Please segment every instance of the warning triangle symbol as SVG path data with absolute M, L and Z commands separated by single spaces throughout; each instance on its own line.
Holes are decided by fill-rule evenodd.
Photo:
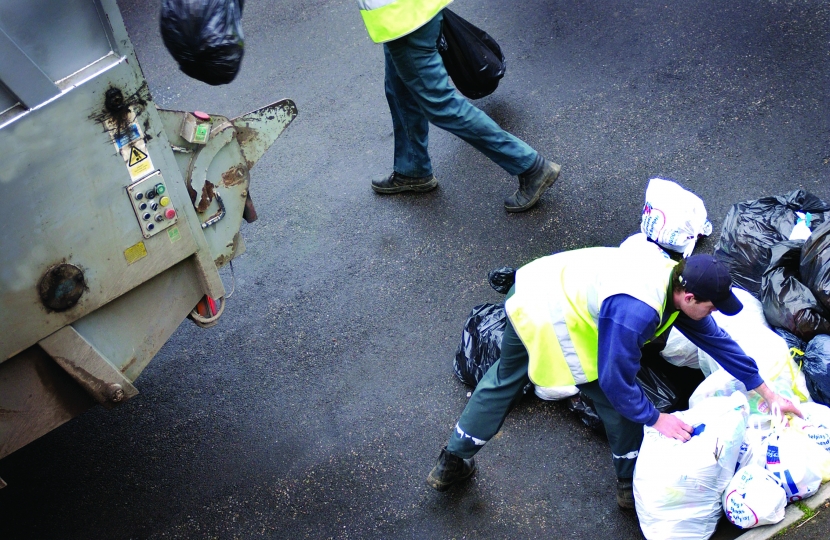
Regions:
M 130 156 L 128 164 L 130 167 L 134 166 L 147 158 L 148 156 L 146 153 L 133 146 L 131 150 Z

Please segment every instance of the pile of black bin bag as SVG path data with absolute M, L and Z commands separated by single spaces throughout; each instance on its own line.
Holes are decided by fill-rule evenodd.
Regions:
M 731 207 L 724 222 L 722 233 L 715 250 L 715 256 L 728 264 L 735 285 L 752 293 L 763 305 L 765 318 L 778 334 L 784 338 L 792 349 L 796 362 L 801 364 L 811 396 L 815 401 L 830 406 L 830 294 L 830 205 L 804 190 L 798 190 L 782 196 L 768 197 L 736 204 Z M 797 220 L 796 212 L 811 215 L 811 234 L 807 240 L 788 240 Z

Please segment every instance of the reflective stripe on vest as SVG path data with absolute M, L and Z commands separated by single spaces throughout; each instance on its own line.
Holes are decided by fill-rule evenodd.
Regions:
M 592 381 L 598 379 L 598 321 L 600 306 L 605 299 L 616 294 L 626 294 L 644 302 L 655 310 L 662 320 L 666 304 L 669 282 L 675 262 L 661 257 L 645 257 L 615 248 L 590 248 L 560 253 L 539 259 L 519 269 L 517 273 L 515 293 L 505 304 L 512 325 L 528 351 L 529 361 L 528 375 L 536 385 L 546 387 L 568 386 Z M 663 332 L 673 323 L 678 313 L 674 313 L 655 333 L 655 337 Z
M 360 11 L 367 30 L 372 40 L 376 43 L 384 43 L 402 37 L 416 30 L 428 22 L 453 0 L 358 0 Z

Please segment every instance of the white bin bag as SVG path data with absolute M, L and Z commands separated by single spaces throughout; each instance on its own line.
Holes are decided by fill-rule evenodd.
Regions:
M 655 256 L 661 258 L 670 259 L 670 255 L 654 242 L 649 240 L 645 234 L 641 233 L 637 233 L 630 236 L 619 245 L 621 249 L 637 254 L 643 257 Z
M 657 243 L 663 248 L 682 253 L 685 258 L 692 254 L 698 235 L 708 236 L 712 231 L 712 225 L 707 218 L 707 212 L 703 202 L 699 197 L 672 181 L 653 177 L 649 182 L 646 191 L 645 203 L 641 219 L 641 232 Z
M 723 495 L 723 501 L 724 512 L 728 520 L 741 529 L 747 529 L 762 525 L 774 524 L 782 521 L 785 516 L 785 507 L 787 503 L 785 491 L 773 476 L 765 469 L 757 465 L 749 465 L 736 473 Z
M 685 443 L 664 436 L 652 428 L 645 427 L 644 440 L 636 463 L 633 485 L 636 509 L 643 535 L 649 540 L 707 539 L 713 534 L 722 513 L 722 494 L 733 477 L 746 427 L 748 404 L 743 394 L 736 393 L 728 397 L 709 397 L 691 410 L 672 413 L 694 427 L 705 426 L 700 433 Z
M 699 369 L 699 349 L 678 330 L 672 327 L 669 333 L 666 344 L 660 355 L 668 362 L 676 366 Z

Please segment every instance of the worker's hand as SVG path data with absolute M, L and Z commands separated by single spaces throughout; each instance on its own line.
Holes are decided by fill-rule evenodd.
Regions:
M 770 399 L 765 398 L 771 414 L 773 410 L 773 403 L 777 404 L 782 414 L 791 413 L 803 419 L 803 415 L 801 412 L 793 402 L 779 394 L 775 393 Z
M 753 390 L 759 393 L 766 403 L 768 405 L 770 414 L 772 414 L 774 404 L 777 404 L 782 414 L 791 413 L 803 419 L 803 415 L 794 403 L 788 399 L 773 391 L 764 383 Z
M 691 439 L 691 434 L 694 428 L 685 423 L 675 415 L 661 413 L 658 419 L 652 427 L 665 436 L 685 442 Z

